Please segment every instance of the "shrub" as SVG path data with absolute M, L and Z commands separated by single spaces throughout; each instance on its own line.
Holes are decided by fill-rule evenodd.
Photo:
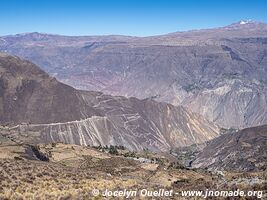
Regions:
M 109 153 L 111 154 L 118 155 L 118 151 L 116 146 L 111 145 L 109 149 Z

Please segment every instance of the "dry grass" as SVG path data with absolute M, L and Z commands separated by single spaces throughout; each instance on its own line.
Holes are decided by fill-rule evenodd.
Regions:
M 62 167 L 61 165 L 44 163 L 45 162 L 21 160 L 17 161 L 13 160 L 1 160 L 0 163 L 1 167 L 0 194 L 0 199 L 56 199 L 85 199 L 90 198 L 92 189 L 97 188 L 101 190 L 107 189 L 113 189 L 121 187 L 132 187 L 136 185 L 136 181 L 132 179 L 124 180 L 118 177 L 114 178 L 107 176 L 107 174 L 98 172 L 97 177 L 95 173 L 90 170 L 81 170 L 68 167 Z
M 174 189 L 175 191 L 188 190 L 201 190 L 218 188 L 231 190 L 238 186 L 234 183 L 239 180 L 238 188 L 246 190 L 248 189 L 263 190 L 266 188 L 266 182 L 251 184 L 245 181 L 257 178 L 261 180 L 266 180 L 266 172 L 254 173 L 227 173 L 225 177 L 221 177 L 202 170 L 194 170 L 172 167 L 169 162 L 151 163 L 143 163 L 121 156 L 116 156 L 101 152 L 91 148 L 69 145 L 58 144 L 56 145 L 41 145 L 37 148 L 49 157 L 50 162 L 44 162 L 36 160 L 29 160 L 24 158 L 23 150 L 23 146 L 13 147 L 0 147 L 0 151 L 3 155 L 13 155 L 9 158 L 6 156 L 0 157 L 0 199 L 28 200 L 33 199 L 35 200 L 74 199 L 102 199 L 102 197 L 93 197 L 91 191 L 95 188 L 101 190 L 108 189 L 112 190 L 117 189 L 163 188 Z

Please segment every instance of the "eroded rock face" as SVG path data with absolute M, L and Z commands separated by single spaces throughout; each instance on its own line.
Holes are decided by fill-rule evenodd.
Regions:
M 197 114 L 194 114 L 185 108 L 180 106 L 175 106 L 165 103 L 161 103 L 148 99 L 144 100 L 140 100 L 136 98 L 115 97 L 98 92 L 80 91 L 59 82 L 54 78 L 52 78 L 33 64 L 15 57 L 2 54 L 0 57 L 1 89 L 1 100 L 0 105 L 2 114 L 0 119 L 1 123 L 22 124 L 14 128 L 22 135 L 29 135 L 31 142 L 60 142 L 84 145 L 122 145 L 132 150 L 139 150 L 148 149 L 156 151 L 160 150 L 165 151 L 176 147 L 199 143 L 212 139 L 218 136 L 219 132 L 218 127 Z
M 198 168 L 207 168 L 213 170 L 243 171 L 266 170 L 267 166 L 267 148 L 267 125 L 249 128 L 236 132 L 223 135 L 215 139 L 204 148 L 202 152 L 198 155 L 196 160 L 193 163 L 193 167 Z

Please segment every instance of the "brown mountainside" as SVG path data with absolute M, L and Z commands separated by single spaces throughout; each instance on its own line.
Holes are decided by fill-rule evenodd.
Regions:
M 197 159 L 193 162 L 193 166 L 196 167 L 206 168 L 214 170 L 242 171 L 249 171 L 266 170 L 267 166 L 267 125 L 260 126 L 244 129 L 240 131 L 223 135 L 215 139 L 209 143 L 197 157 Z
M 153 150 L 168 150 L 180 146 L 203 142 L 214 138 L 218 136 L 218 128 L 212 123 L 180 106 L 176 107 L 166 103 L 159 103 L 152 100 L 139 100 L 135 98 L 115 97 L 96 92 L 80 91 L 59 82 L 55 79 L 49 76 L 35 65 L 27 61 L 11 56 L 5 54 L 1 54 L 0 59 L 0 76 L 1 90 L 0 100 L 1 116 L 0 120 L 2 124 L 18 124 L 25 123 L 10 130 L 14 137 L 18 137 L 22 140 L 31 140 L 31 142 L 61 142 L 78 144 L 83 145 L 122 145 L 134 150 L 141 150 L 146 148 Z M 30 136 L 23 138 L 20 134 Z

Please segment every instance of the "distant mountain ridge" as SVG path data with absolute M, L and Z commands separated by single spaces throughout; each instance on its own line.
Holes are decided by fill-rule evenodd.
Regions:
M 267 24 L 251 21 L 241 21 L 228 26 L 212 29 L 196 30 L 184 32 L 177 32 L 165 35 L 145 37 L 109 36 L 64 36 L 33 33 L 22 35 L 0 37 L 0 51 L 7 52 L 30 60 L 37 64 L 44 70 L 61 81 L 74 87 L 80 89 L 101 91 L 108 94 L 145 99 L 152 99 L 186 107 L 225 128 L 243 128 L 267 123 L 267 32 Z

